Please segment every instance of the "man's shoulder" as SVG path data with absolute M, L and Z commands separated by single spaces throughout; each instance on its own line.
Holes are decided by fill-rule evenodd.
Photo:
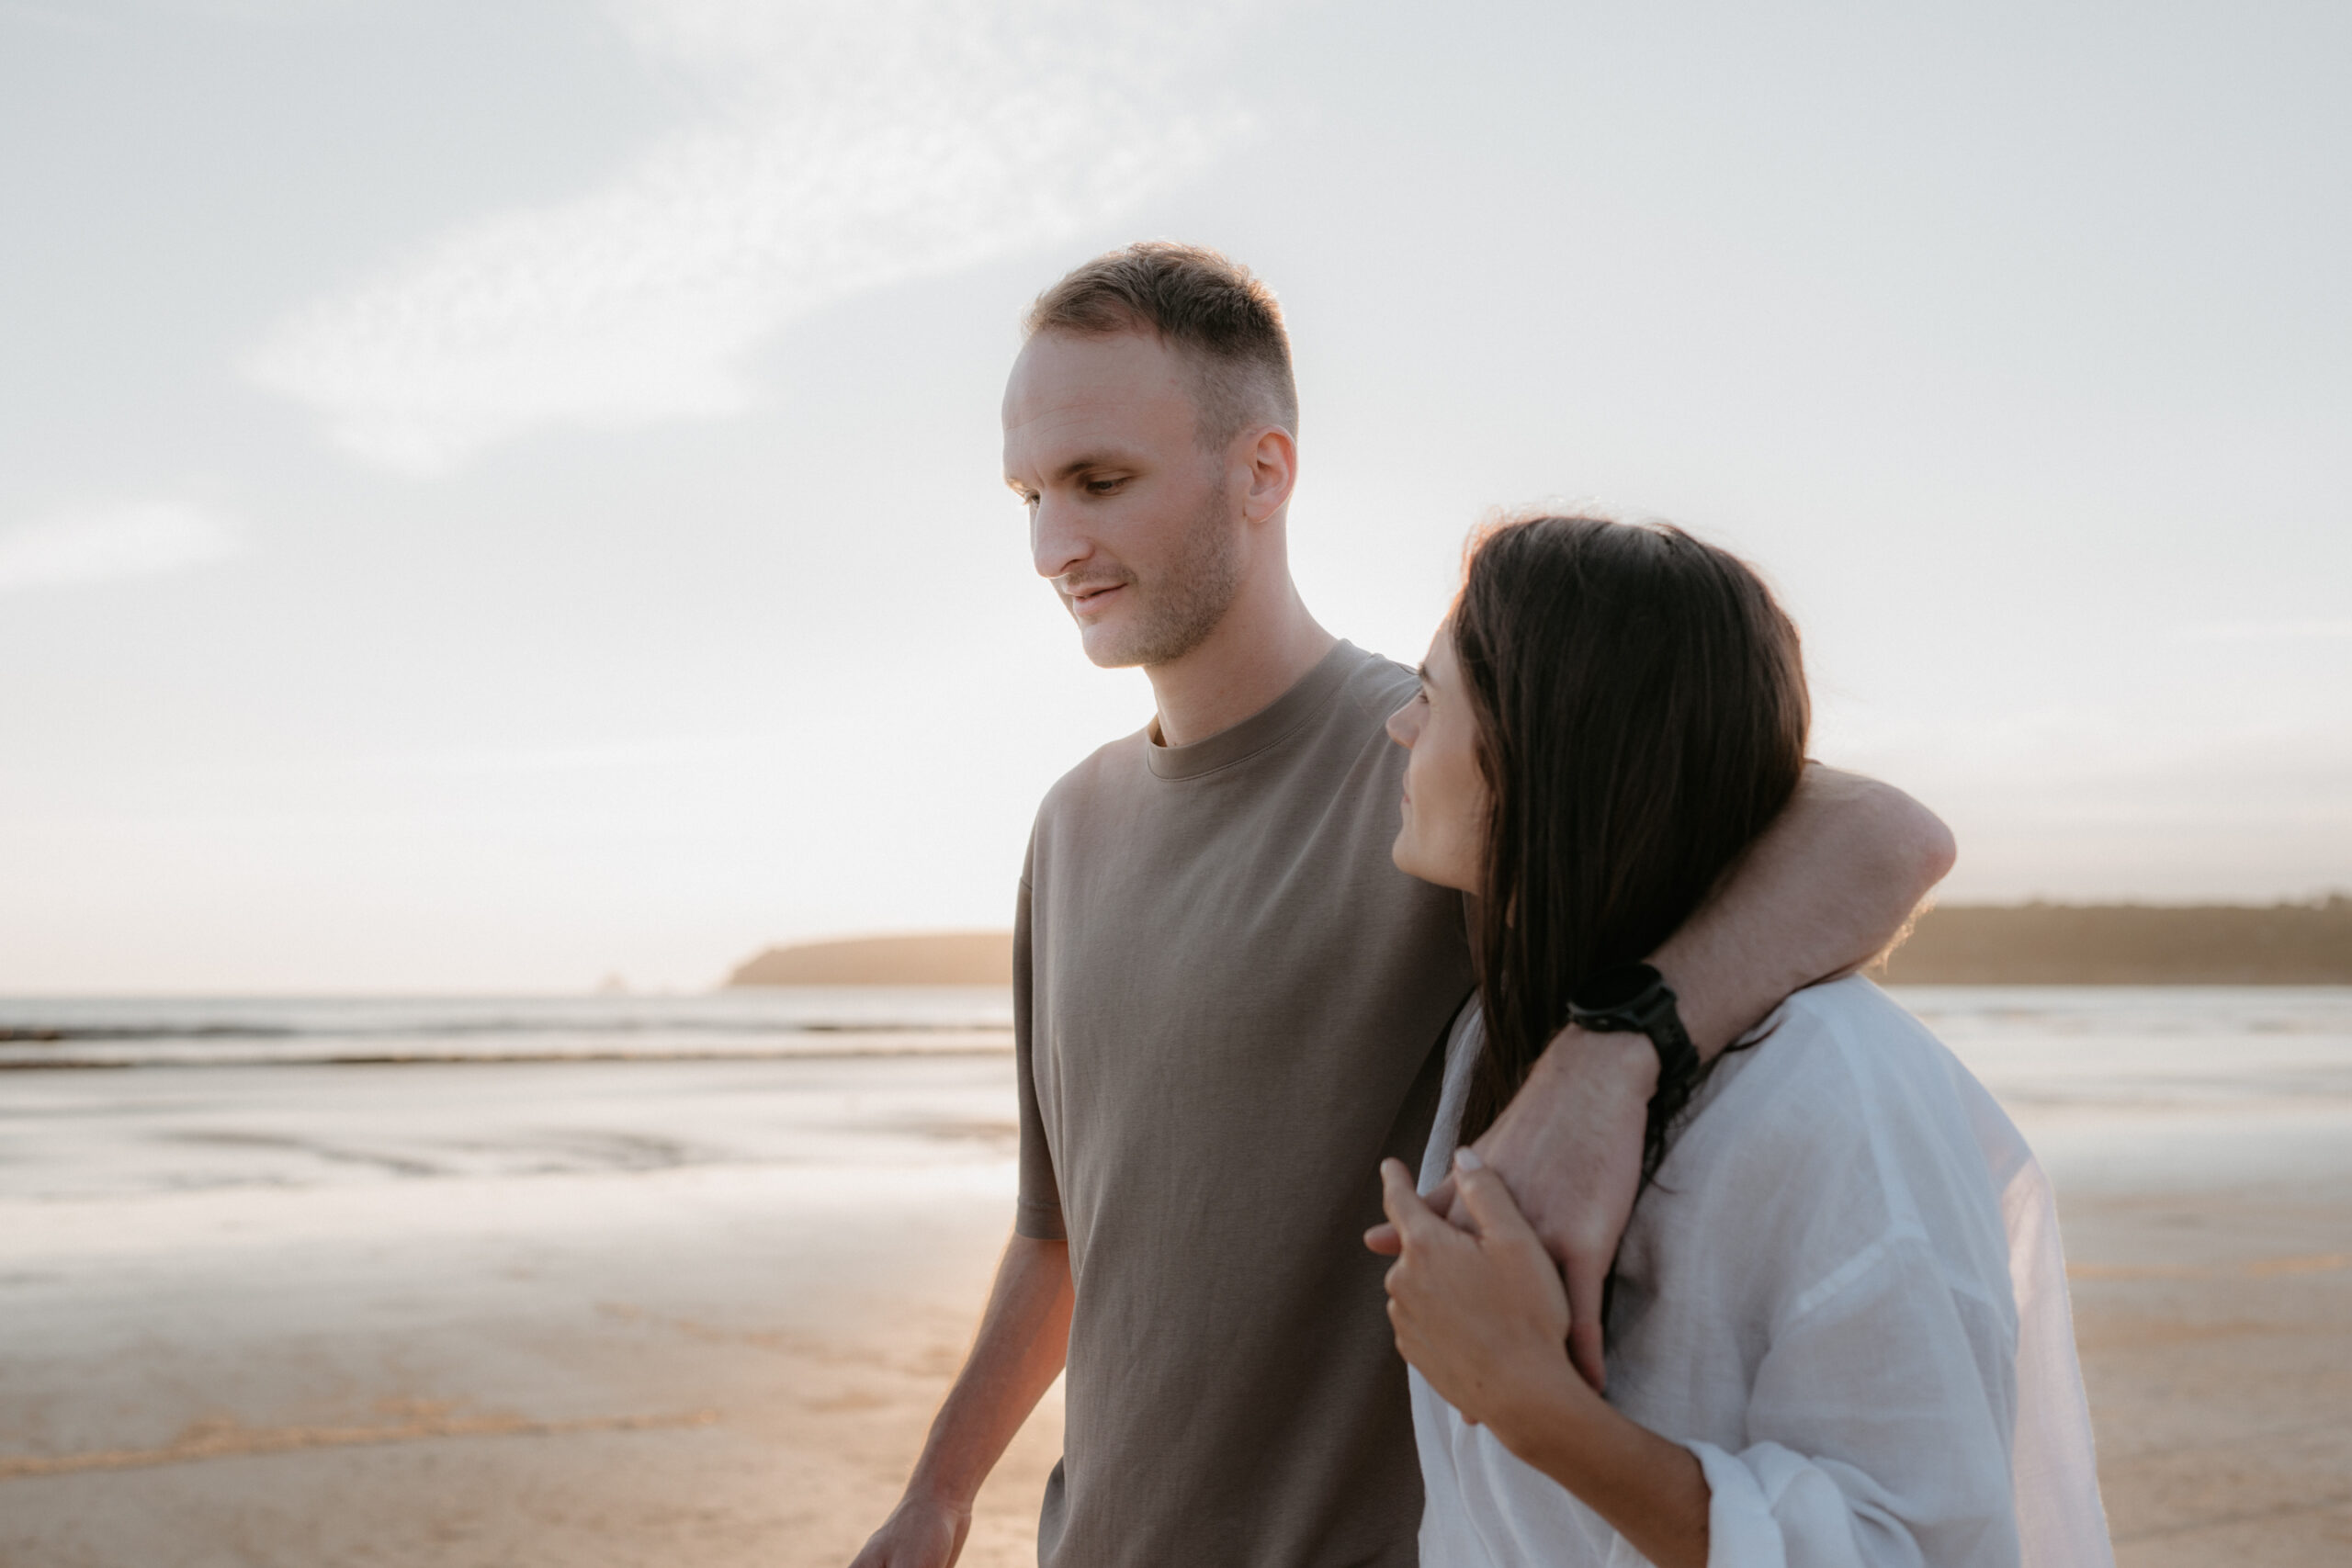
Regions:
M 1102 744 L 1059 777 L 1043 796 L 1037 814 L 1040 823 L 1076 803 L 1148 772 L 1149 730 L 1141 728 Z
M 1106 794 L 1142 786 L 1151 769 L 1152 737 L 1148 726 L 1104 743 L 1066 773 L 1047 790 L 1039 807 L 1040 824 Z M 1389 716 L 1419 687 L 1418 672 L 1388 658 L 1348 644 L 1340 651 L 1348 661 L 1334 697 L 1326 701 L 1326 711 L 1339 715 L 1350 730 L 1367 726 L 1376 733 Z
M 1374 741 L 1383 752 L 1389 749 L 1385 734 L 1385 720 L 1419 689 L 1418 671 L 1385 656 L 1345 642 L 1340 650 L 1347 663 L 1331 698 L 1322 707 L 1321 728 L 1327 744 L 1337 744 L 1343 752 Z
M 1414 693 L 1419 683 L 1417 671 L 1379 653 L 1357 649 L 1361 659 L 1350 672 L 1342 690 L 1361 705 L 1376 712 L 1382 721 Z

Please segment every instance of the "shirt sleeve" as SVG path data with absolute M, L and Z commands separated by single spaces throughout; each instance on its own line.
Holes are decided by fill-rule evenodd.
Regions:
M 1012 982 L 1016 1072 L 1019 1112 L 1019 1191 L 1015 1222 L 1015 1234 L 1038 1240 L 1062 1240 L 1067 1235 L 1057 1173 L 1046 1131 L 1036 1085 L 1034 1055 L 1032 886 L 1033 843 L 1030 860 L 1025 861 L 1017 900 L 1014 930 Z
M 2018 1315 L 2018 1406 L 2011 1461 L 2025 1568 L 2113 1568 L 2114 1558 L 2098 1486 L 2093 1430 L 2077 1354 L 2054 1193 L 2032 1152 L 1990 1096 L 1971 1078 L 1963 1084 L 1994 1179 L 1999 1190 L 2010 1252 L 2010 1277 Z
M 2003 1307 L 1972 1292 L 1939 1259 L 1924 1233 L 1903 1226 L 1845 1263 L 1775 1330 L 1754 1380 L 1743 1450 L 1691 1441 L 1711 1488 L 1709 1568 L 2017 1568 L 2021 1561 L 2008 1451 L 2016 1407 L 2014 1331 Z

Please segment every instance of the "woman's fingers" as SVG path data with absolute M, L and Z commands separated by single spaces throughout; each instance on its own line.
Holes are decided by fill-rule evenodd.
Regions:
M 1380 1256 L 1396 1257 L 1402 1252 L 1402 1239 L 1400 1234 L 1393 1224 L 1383 1224 L 1371 1227 L 1364 1233 L 1363 1241 L 1368 1249 Z
M 1440 1216 L 1458 1224 L 1460 1221 L 1454 1179 L 1450 1173 L 1424 1198 L 1425 1204 Z
M 1397 1237 L 1397 1251 L 1401 1252 L 1427 1231 L 1427 1226 L 1442 1224 L 1418 1194 L 1409 1172 L 1401 1161 L 1392 1158 L 1382 1161 L 1380 1171 L 1383 1186 L 1383 1207 Z M 1374 1245 L 1368 1233 L 1366 1245 Z

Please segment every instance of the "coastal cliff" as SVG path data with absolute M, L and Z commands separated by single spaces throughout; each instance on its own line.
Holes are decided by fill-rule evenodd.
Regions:
M 727 980 L 728 987 L 836 986 L 1007 986 L 1012 980 L 1012 936 L 1010 931 L 951 931 L 843 940 L 770 948 L 738 966 Z
M 1888 984 L 2352 985 L 2352 898 L 2340 894 L 2319 902 L 2263 906 L 2030 905 L 1953 905 L 1929 909 L 1889 959 L 1868 973 Z M 1012 973 L 1010 931 L 941 931 L 774 947 L 741 964 L 728 978 L 729 987 L 1006 985 Z
M 1956 905 L 1931 908 L 1872 977 L 1892 984 L 2352 985 L 2352 898 L 2340 894 L 2314 903 L 2244 906 L 2064 905 L 1982 906 Z

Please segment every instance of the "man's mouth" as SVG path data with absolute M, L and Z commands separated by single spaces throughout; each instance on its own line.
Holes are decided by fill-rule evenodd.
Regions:
M 1074 615 L 1083 617 L 1102 613 L 1127 585 L 1122 581 L 1065 588 L 1064 593 Z

